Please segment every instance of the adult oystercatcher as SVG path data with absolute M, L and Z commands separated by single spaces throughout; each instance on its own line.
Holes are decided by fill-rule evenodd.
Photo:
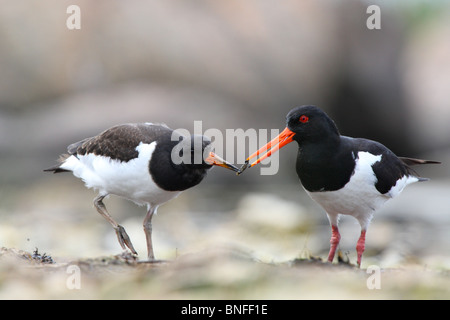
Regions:
M 183 191 L 200 183 L 212 166 L 221 166 L 237 172 L 239 169 L 222 159 L 213 152 L 211 141 L 208 137 L 199 135 L 184 136 L 162 124 L 139 123 L 118 125 L 108 129 L 96 136 L 88 138 L 68 146 L 68 154 L 62 155 L 60 159 L 60 164 L 44 171 L 56 173 L 63 172 L 71 172 L 77 177 L 82 179 L 88 188 L 98 189 L 99 193 L 94 202 L 95 208 L 115 229 L 119 243 L 123 249 L 129 248 L 133 254 L 137 254 L 124 228 L 113 219 L 108 212 L 103 202 L 104 198 L 112 194 L 128 199 L 140 205 L 146 204 L 148 209 L 143 224 L 147 242 L 148 260 L 155 260 L 152 243 L 152 218 L 159 206 L 179 195 Z
M 401 157 L 397 157 L 393 152 L 380 143 L 366 139 L 341 136 L 335 124 L 324 111 L 314 106 L 302 106 L 292 109 L 287 116 L 287 127 L 274 139 L 247 158 L 246 162 L 239 173 L 256 164 L 292 141 L 297 141 L 299 147 L 296 163 L 296 170 L 302 184 L 308 195 L 320 205 L 326 211 L 331 225 L 332 231 L 328 261 L 332 262 L 341 237 L 338 228 L 339 215 L 350 215 L 356 218 L 361 226 L 361 233 L 356 247 L 357 255 L 357 263 L 360 267 L 363 252 L 365 248 L 365 238 L 367 229 L 375 211 L 379 208 L 388 200 L 398 195 L 406 185 L 416 182 L 429 180 L 417 176 L 410 166 L 415 165 L 441 162 Z M 256 157 L 265 152 L 258 159 L 249 165 L 249 160 Z

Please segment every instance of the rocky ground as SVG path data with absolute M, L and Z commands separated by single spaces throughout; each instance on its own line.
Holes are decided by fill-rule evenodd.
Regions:
M 117 255 L 61 261 L 56 257 L 52 262 L 41 260 L 40 253 L 31 253 L 19 250 L 3 248 L 0 251 L 0 299 L 7 299 L 449 299 L 450 274 L 448 270 L 440 270 L 417 264 L 408 264 L 398 268 L 378 268 L 359 269 L 344 262 L 331 265 L 315 259 L 300 259 L 278 263 L 267 263 L 256 260 L 246 253 L 228 248 L 214 248 L 196 253 L 183 255 L 175 259 L 150 263 L 138 261 L 126 253 Z
M 361 269 L 356 268 L 354 248 L 359 232 L 358 224 L 352 219 L 342 219 L 341 261 L 331 264 L 323 262 L 328 251 L 329 227 L 323 212 L 307 198 L 294 199 L 299 193 L 280 192 L 284 197 L 264 192 L 235 193 L 241 195 L 236 202 L 226 198 L 209 202 L 209 193 L 215 194 L 217 190 L 213 187 L 193 191 L 161 207 L 154 221 L 155 256 L 161 260 L 151 263 L 145 261 L 145 241 L 141 226 L 144 210 L 122 199 L 111 198 L 105 203 L 127 230 L 139 255 L 138 259 L 121 251 L 112 229 L 92 208 L 88 191 L 81 185 L 64 183 L 65 177 L 52 192 L 48 192 L 50 186 L 43 182 L 37 187 L 30 187 L 28 195 L 23 189 L 24 200 L 15 213 L 4 214 L 0 232 L 0 299 L 450 299 L 450 260 L 448 256 L 448 222 L 445 214 L 439 214 L 439 206 L 434 207 L 426 201 L 437 201 L 432 197 L 424 197 L 422 186 L 412 186 L 377 215 L 368 233 L 366 251 Z M 447 191 L 443 185 L 430 182 L 428 190 L 442 203 Z M 420 214 L 425 207 L 438 212 L 424 216 Z M 203 193 L 204 201 L 196 202 L 198 192 Z M 122 210 L 132 212 L 130 216 L 121 215 Z

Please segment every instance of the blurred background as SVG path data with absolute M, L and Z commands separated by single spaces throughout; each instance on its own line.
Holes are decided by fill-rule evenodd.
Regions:
M 192 132 L 195 120 L 202 120 L 203 129 L 284 129 L 286 112 L 298 105 L 313 104 L 323 108 L 336 122 L 342 134 L 378 140 L 399 155 L 443 161 L 442 165 L 422 167 L 417 171 L 432 181 L 411 186 L 376 215 L 368 232 L 364 265 L 375 263 L 389 268 L 412 260 L 426 265 L 449 266 L 450 186 L 449 173 L 450 145 L 450 4 L 446 1 L 284 1 L 282 5 L 269 0 L 232 1 L 108 1 L 68 0 L 0 1 L 0 245 L 31 251 L 36 247 L 56 258 L 83 257 L 117 253 L 121 251 L 111 226 L 94 210 L 92 203 L 95 193 L 70 174 L 45 174 L 42 170 L 53 165 L 69 144 L 96 134 L 113 125 L 128 122 L 164 122 L 172 128 L 186 128 Z M 174 259 L 182 255 L 220 246 L 235 248 L 263 261 L 288 261 L 307 253 L 327 258 L 330 231 L 325 213 L 306 196 L 295 173 L 296 146 L 292 144 L 280 151 L 280 170 L 276 176 L 263 176 L 253 169 L 238 177 L 228 170 L 216 167 L 201 184 L 161 207 L 153 221 L 156 257 L 162 259 Z M 145 239 L 141 226 L 146 210 L 124 200 L 112 197 L 105 202 L 112 216 L 126 228 L 141 257 L 145 257 Z M 356 219 L 343 219 L 341 248 L 354 261 L 356 241 L 360 231 Z M 68 30 L 66 8 L 73 3 L 81 8 L 81 30 Z M 365 11 L 371 3 L 381 8 L 381 30 L 369 30 L 365 24 L 370 15 Z

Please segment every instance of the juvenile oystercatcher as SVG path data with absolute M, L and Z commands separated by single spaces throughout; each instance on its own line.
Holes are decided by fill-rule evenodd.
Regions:
M 410 166 L 415 165 L 441 162 L 401 157 L 397 156 L 385 146 L 377 142 L 366 139 L 341 136 L 335 124 L 324 111 L 314 106 L 300 106 L 291 110 L 286 117 L 287 127 L 274 139 L 247 158 L 246 162 L 239 173 L 247 168 L 255 165 L 292 141 L 297 141 L 299 147 L 296 163 L 296 170 L 302 184 L 308 195 L 320 205 L 326 212 L 330 222 L 332 231 L 328 261 L 332 262 L 341 237 L 338 228 L 339 215 L 349 215 L 355 217 L 361 226 L 361 233 L 356 247 L 357 255 L 357 263 L 360 267 L 363 252 L 365 248 L 365 238 L 367 229 L 375 211 L 379 208 L 388 200 L 398 195 L 407 185 L 415 182 L 429 180 L 417 176 Z M 256 157 L 265 152 L 257 160 L 249 165 L 249 160 Z
M 119 243 L 123 249 L 129 248 L 133 254 L 137 254 L 124 228 L 113 219 L 108 212 L 103 202 L 104 198 L 111 194 L 128 199 L 140 205 L 147 205 L 147 212 L 143 224 L 147 242 L 148 260 L 155 260 L 152 243 L 152 218 L 156 211 L 158 206 L 178 196 L 180 192 L 199 184 L 213 165 L 223 167 L 237 172 L 239 169 L 222 159 L 213 152 L 211 141 L 208 137 L 199 135 L 184 136 L 162 124 L 140 123 L 119 125 L 108 129 L 96 136 L 88 138 L 68 146 L 68 153 L 61 156 L 59 165 L 43 170 L 54 173 L 65 172 L 71 172 L 77 177 L 82 179 L 88 188 L 94 188 L 100 192 L 94 200 L 94 205 L 97 210 L 115 229 Z

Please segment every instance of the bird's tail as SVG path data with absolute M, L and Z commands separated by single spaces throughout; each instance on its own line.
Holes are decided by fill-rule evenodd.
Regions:
M 409 172 L 415 176 L 416 176 L 419 182 L 429 181 L 431 179 L 425 178 L 419 177 L 419 176 L 416 171 L 412 169 L 411 166 L 427 164 L 441 164 L 441 162 L 432 160 L 427 160 L 419 159 L 404 157 L 399 157 L 402 162 L 407 166 Z
M 58 166 L 60 165 L 55 166 L 47 169 L 42 170 L 45 172 L 51 172 L 55 173 L 66 172 L 70 172 L 69 170 L 63 169 Z
M 69 170 L 67 170 L 60 167 L 61 165 L 69 156 L 68 154 L 63 154 L 65 155 L 61 155 L 59 160 L 59 164 L 54 166 L 47 169 L 42 170 L 45 172 L 61 173 L 59 172 L 72 172 Z
M 432 160 L 425 160 L 412 158 L 404 157 L 399 157 L 405 165 L 410 166 L 426 164 L 441 164 L 441 162 Z

